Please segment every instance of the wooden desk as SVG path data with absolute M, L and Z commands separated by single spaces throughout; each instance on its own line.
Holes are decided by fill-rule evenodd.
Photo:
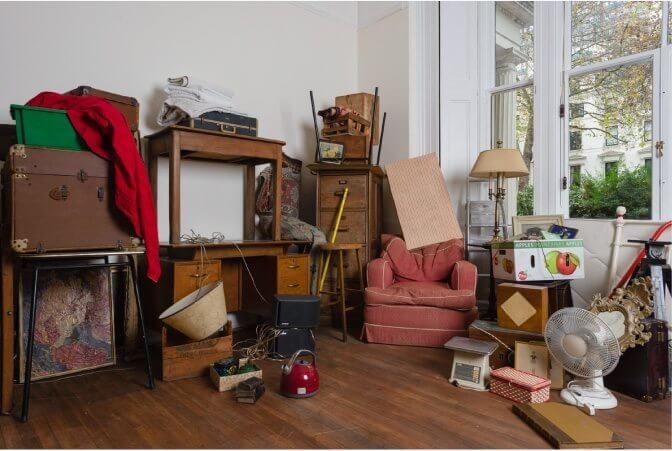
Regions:
M 182 159 L 206 160 L 245 165 L 244 210 L 244 240 L 253 240 L 255 235 L 254 217 L 255 213 L 255 166 L 270 163 L 276 175 L 282 175 L 282 149 L 285 143 L 281 141 L 230 134 L 181 126 L 170 126 L 154 134 L 147 136 L 148 144 L 147 164 L 155 202 L 157 197 L 158 157 L 166 155 L 169 159 L 169 204 L 170 244 L 180 244 L 181 227 L 180 196 L 180 168 Z M 281 176 L 274 176 L 274 202 L 272 236 L 273 240 L 281 240 Z
M 289 247 L 294 245 L 301 247 L 310 247 L 312 243 L 308 241 L 272 240 L 246 240 L 242 241 L 229 241 L 218 243 L 209 243 L 204 245 L 208 259 L 215 259 L 238 258 L 242 256 L 247 257 L 281 255 L 286 254 Z M 177 244 L 161 243 L 161 253 L 177 259 L 198 260 L 201 258 L 201 244 L 181 243 Z

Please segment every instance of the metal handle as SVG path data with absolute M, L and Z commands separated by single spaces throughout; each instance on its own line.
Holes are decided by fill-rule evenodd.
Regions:
M 345 190 L 338 190 L 334 192 L 334 195 L 337 196 L 343 196 L 345 192 Z
M 351 229 L 348 227 L 342 227 L 344 228 L 339 228 L 338 231 L 341 232 L 347 232 Z
M 219 126 L 221 132 L 224 133 L 231 134 L 235 134 L 236 132 L 236 127 L 234 127 L 228 124 L 220 123 Z M 229 127 L 231 129 L 225 129 L 225 127 Z
M 348 181 L 344 179 L 341 179 L 337 182 L 341 185 L 347 184 L 348 182 Z
M 312 351 L 304 349 L 300 349 L 295 352 L 289 359 L 288 363 L 283 366 L 283 371 L 287 374 L 290 372 L 297 358 L 301 355 L 311 355 L 313 360 L 313 364 L 316 368 L 316 355 Z
M 295 288 L 299 286 L 299 283 L 294 282 L 296 283 L 291 283 L 286 286 L 290 288 Z
M 288 269 L 297 269 L 301 266 L 295 264 L 293 265 L 288 265 Z
M 206 271 L 206 273 L 195 273 L 190 275 L 190 277 L 196 278 L 200 278 L 207 277 L 209 275 Z

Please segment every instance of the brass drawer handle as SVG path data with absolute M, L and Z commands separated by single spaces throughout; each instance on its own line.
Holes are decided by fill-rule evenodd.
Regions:
M 301 266 L 299 265 L 294 264 L 292 265 L 288 265 L 287 268 L 290 269 L 297 269 Z
M 345 190 L 338 190 L 334 192 L 334 196 L 343 196 Z
M 344 185 L 348 183 L 347 180 L 343 179 L 341 179 L 337 182 L 341 185 Z
M 193 273 L 195 274 L 191 274 L 190 277 L 195 278 L 201 278 L 206 277 L 210 274 L 206 273 L 200 273 L 202 274 L 197 273 Z
M 289 288 L 295 288 L 299 286 L 301 284 L 297 283 L 291 283 L 286 286 Z
M 343 227 L 338 229 L 338 232 L 349 232 L 350 228 L 348 227 Z

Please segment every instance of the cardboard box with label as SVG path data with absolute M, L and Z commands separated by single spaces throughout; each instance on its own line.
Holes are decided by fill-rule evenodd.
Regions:
M 579 279 L 584 278 L 584 254 L 583 239 L 567 239 L 565 240 L 520 240 L 496 242 L 492 243 L 492 261 L 494 277 L 498 279 L 518 281 L 529 281 Z

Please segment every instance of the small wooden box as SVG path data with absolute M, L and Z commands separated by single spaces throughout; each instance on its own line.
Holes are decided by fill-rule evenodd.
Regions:
M 354 163 L 360 163 L 366 161 L 368 157 L 367 136 L 361 135 L 342 134 L 340 135 L 329 136 L 328 141 L 344 145 L 344 163 L 347 164 L 351 162 Z
M 336 135 L 348 134 L 353 135 L 367 135 L 371 122 L 359 114 L 349 113 L 345 115 L 334 119 L 324 120 L 324 126 L 322 130 L 322 136 L 326 138 Z
M 548 288 L 543 286 L 528 285 L 511 283 L 502 283 L 497 286 L 497 320 L 500 327 L 538 333 L 543 333 L 548 317 Z

